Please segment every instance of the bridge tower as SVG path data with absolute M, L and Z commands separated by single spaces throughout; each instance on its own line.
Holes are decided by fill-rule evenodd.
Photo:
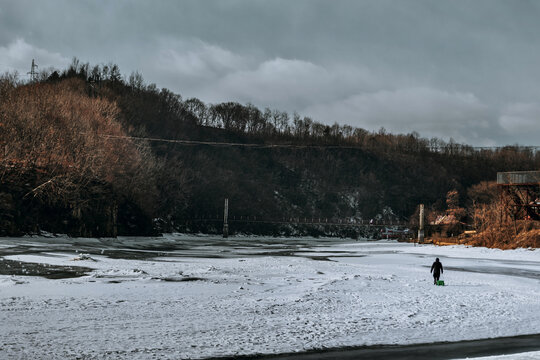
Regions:
M 223 238 L 227 238 L 228 236 L 229 231 L 228 222 L 228 198 L 226 198 L 224 202 L 224 210 L 223 229 Z

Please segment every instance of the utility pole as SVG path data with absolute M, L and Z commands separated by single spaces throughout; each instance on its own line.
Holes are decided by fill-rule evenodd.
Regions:
M 419 222 L 418 239 L 418 243 L 423 243 L 424 241 L 424 204 L 420 204 L 419 215 Z
M 227 238 L 228 236 L 229 229 L 228 228 L 228 198 L 226 198 L 224 204 L 224 217 L 223 234 L 223 238 Z
M 30 74 L 30 78 L 32 83 L 36 81 L 37 77 L 37 71 L 34 69 L 37 69 L 38 65 L 34 63 L 36 62 L 32 58 L 31 71 L 26 74 Z

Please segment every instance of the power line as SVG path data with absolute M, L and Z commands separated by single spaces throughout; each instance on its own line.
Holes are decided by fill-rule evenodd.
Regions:
M 157 142 L 172 143 L 184 145 L 203 145 L 221 147 L 238 147 L 261 148 L 313 148 L 336 149 L 362 149 L 370 146 L 325 145 L 308 145 L 286 144 L 268 144 L 246 143 L 220 142 L 173 139 L 169 139 L 146 137 L 126 136 L 102 134 L 100 136 L 111 139 L 137 140 L 144 141 Z M 540 150 L 540 146 L 514 146 L 510 145 L 504 146 L 477 147 L 464 145 L 457 145 L 459 149 L 471 149 L 476 151 L 489 150 L 495 150 L 509 148 L 516 148 L 524 150 L 529 150 L 533 151 Z M 453 145 L 446 146 L 427 146 L 426 149 L 433 151 L 451 149 Z
M 6 64 L 2 63 L 0 63 L 1 66 L 4 66 L 11 69 L 15 70 L 17 73 L 17 77 L 24 76 L 29 76 L 28 72 L 27 74 L 21 73 L 19 68 Z M 8 71 L 10 70 L 5 70 Z
M 203 145 L 223 147 L 227 146 L 238 147 L 263 148 L 343 148 L 358 149 L 358 146 L 321 145 L 307 145 L 285 144 L 267 144 L 245 143 L 220 142 L 188 140 L 168 139 L 157 138 L 139 137 L 127 136 L 105 135 L 101 135 L 101 136 L 112 139 L 140 140 L 145 141 L 173 143 L 187 145 Z
M 13 66 L 7 64 L 1 63 L 0 64 L 1 65 L 12 69 L 19 70 L 19 69 Z

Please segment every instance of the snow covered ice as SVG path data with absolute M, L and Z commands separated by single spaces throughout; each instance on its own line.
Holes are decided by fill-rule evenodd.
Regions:
M 54 238 L 0 239 L 1 260 L 24 264 L 39 263 L 49 266 L 78 266 L 89 268 L 85 276 L 54 279 L 19 274 L 0 275 L 0 354 L 2 358 L 35 358 L 144 359 L 154 357 L 162 359 L 199 358 L 231 355 L 294 352 L 323 348 L 380 344 L 402 344 L 465 340 L 540 333 L 540 257 L 538 251 L 525 249 L 506 251 L 459 246 L 441 247 L 392 242 L 361 242 L 347 243 L 337 239 L 284 239 L 237 237 L 226 241 L 220 238 L 171 235 L 162 238 L 78 239 Z M 434 286 L 429 269 L 435 257 L 439 257 L 445 268 L 442 278 L 448 286 Z

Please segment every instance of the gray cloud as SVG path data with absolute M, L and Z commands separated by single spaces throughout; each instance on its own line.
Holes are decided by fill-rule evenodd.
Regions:
M 499 128 L 491 121 L 492 115 L 488 107 L 472 94 L 462 93 L 452 93 L 430 88 L 403 88 L 393 91 L 382 91 L 358 94 L 349 97 L 329 104 L 321 104 L 315 105 L 305 110 L 309 115 L 321 117 L 328 120 L 342 120 L 353 125 L 373 130 L 383 127 L 392 132 L 409 133 L 416 131 L 430 137 L 444 134 L 446 138 L 452 138 L 458 142 L 477 143 L 484 145 L 491 145 L 495 142 L 494 137 L 498 136 Z
M 240 101 L 247 101 L 262 105 L 266 103 L 270 106 L 280 106 L 289 111 L 301 110 L 314 103 L 330 101 L 345 96 L 352 91 L 360 87 L 372 87 L 374 80 L 367 69 L 337 67 L 329 69 L 308 61 L 294 59 L 274 58 L 263 61 L 252 68 L 242 69 L 229 73 L 220 79 L 209 91 L 211 97 L 215 99 L 223 98 L 224 94 Z
M 299 112 L 326 123 L 337 121 L 376 130 L 381 126 L 393 131 L 407 132 L 416 131 L 425 136 L 434 136 L 481 145 L 514 143 L 538 144 L 535 134 L 539 133 L 540 83 L 540 42 L 537 35 L 540 31 L 540 3 L 532 1 L 511 2 L 500 0 L 455 1 L 413 0 L 396 2 L 388 0 L 292 1 L 233 0 L 135 1 L 106 1 L 34 0 L 0 1 L 0 71 L 16 69 L 25 74 L 33 57 L 41 67 L 51 66 L 64 67 L 72 55 L 93 63 L 117 62 L 125 74 L 135 70 L 142 72 L 146 80 L 180 93 L 185 97 L 196 96 L 211 102 L 234 100 Z
M 16 70 L 24 78 L 30 69 L 30 64 L 32 59 L 38 59 L 39 62 L 38 69 L 44 69 L 52 67 L 64 67 L 68 64 L 70 60 L 59 53 L 49 51 L 29 44 L 22 38 L 17 38 L 6 46 L 0 46 L 0 66 L 4 66 L 6 71 L 11 71 Z
M 536 102 L 537 103 L 512 103 L 505 106 L 500 115 L 499 123 L 502 128 L 509 137 L 513 136 L 520 139 L 522 143 L 537 144 L 539 140 L 540 118 L 540 103 Z

